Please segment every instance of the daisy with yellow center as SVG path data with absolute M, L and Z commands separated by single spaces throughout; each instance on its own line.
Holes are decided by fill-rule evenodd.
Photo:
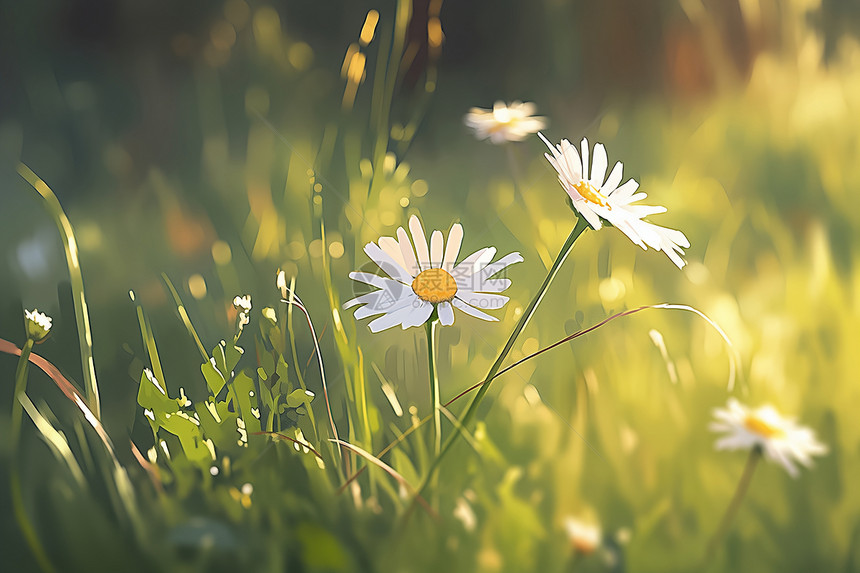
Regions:
M 412 240 L 402 227 L 397 229 L 397 238 L 381 237 L 377 243 L 371 242 L 364 247 L 365 252 L 388 277 L 362 272 L 353 272 L 349 275 L 353 280 L 378 288 L 373 291 L 356 297 L 345 303 L 345 309 L 361 305 L 355 312 L 356 320 L 382 314 L 369 323 L 370 330 L 375 333 L 399 325 L 405 330 L 410 327 L 425 325 L 428 347 L 428 366 L 431 398 L 434 407 L 433 418 L 434 453 L 438 456 L 441 448 L 441 402 L 435 363 L 436 325 L 451 326 L 454 322 L 454 307 L 474 317 L 489 321 L 499 320 L 481 310 L 502 308 L 510 298 L 500 294 L 512 284 L 508 278 L 492 278 L 508 266 L 523 260 L 519 253 L 511 253 L 493 262 L 497 249 L 490 247 L 480 249 L 457 264 L 463 237 L 463 227 L 458 223 L 452 226 L 445 241 L 441 231 L 433 231 L 428 244 L 421 222 L 414 214 L 408 221 Z
M 478 139 L 488 139 L 495 144 L 501 144 L 511 141 L 520 141 L 546 127 L 546 118 L 533 115 L 537 109 L 534 103 L 516 101 L 508 105 L 501 101 L 496 101 L 492 110 L 488 110 L 472 107 L 464 119 L 464 123 L 473 130 Z
M 780 464 L 794 478 L 799 474 L 796 463 L 808 467 L 812 466 L 812 457 L 827 453 L 827 447 L 818 441 L 811 429 L 797 424 L 793 419 L 783 417 L 773 406 L 767 405 L 753 409 L 739 403 L 735 398 L 728 400 L 727 408 L 713 410 L 716 421 L 711 424 L 711 430 L 726 434 L 715 443 L 718 450 L 749 450 L 759 448 L 767 460 Z
M 666 212 L 666 207 L 634 204 L 647 197 L 645 193 L 637 193 L 638 183 L 631 178 L 621 185 L 623 166 L 617 161 L 607 178 L 608 157 L 604 146 L 599 143 L 594 146 L 592 160 L 589 164 L 590 150 L 588 140 L 583 138 L 579 150 L 566 139 L 554 146 L 541 133 L 537 134 L 552 152 L 544 155 L 558 174 L 559 182 L 570 198 L 573 206 L 586 220 L 594 230 L 601 229 L 603 219 L 620 230 L 632 241 L 644 249 L 649 247 L 665 253 L 674 264 L 681 268 L 686 264 L 682 257 L 683 249 L 691 246 L 683 233 L 677 230 L 661 227 L 644 220 L 646 216 Z
M 363 272 L 351 272 L 349 278 L 379 289 L 356 297 L 345 303 L 344 308 L 362 306 L 355 311 L 356 320 L 382 314 L 368 325 L 374 333 L 399 325 L 404 329 L 425 324 L 436 310 L 440 323 L 446 327 L 454 323 L 454 307 L 474 317 L 489 321 L 499 320 L 483 310 L 503 308 L 509 298 L 500 294 L 510 286 L 511 280 L 504 278 L 492 278 L 508 266 L 523 260 L 519 253 L 511 253 L 492 263 L 497 249 L 490 247 L 481 249 L 457 263 L 463 237 L 463 228 L 459 223 L 452 226 L 446 242 L 441 231 L 436 230 L 431 234 L 429 245 L 420 221 L 414 214 L 409 221 L 410 236 L 402 227 L 397 229 L 396 237 L 381 237 L 377 243 L 371 242 L 364 247 L 365 252 L 387 276 Z
M 716 530 L 707 545 L 702 570 L 710 565 L 725 537 L 746 495 L 759 460 L 763 457 L 768 460 L 780 464 L 793 478 L 799 475 L 796 462 L 808 467 L 812 466 L 812 457 L 825 454 L 828 448 L 818 441 L 811 429 L 798 425 L 793 419 L 782 417 L 774 407 L 767 405 L 755 409 L 747 407 L 734 398 L 730 398 L 725 409 L 717 408 L 712 412 L 717 421 L 711 423 L 710 430 L 725 434 L 715 444 L 717 450 L 749 450 L 747 462 L 734 494 Z

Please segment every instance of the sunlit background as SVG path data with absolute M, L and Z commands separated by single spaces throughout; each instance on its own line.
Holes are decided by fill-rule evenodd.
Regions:
M 89 311 L 104 423 L 147 511 L 144 542 L 113 513 L 104 466 L 89 452 L 79 414 L 45 375 L 32 367 L 28 396 L 50 409 L 88 475 L 86 489 L 72 483 L 25 415 L 23 465 L 26 499 L 51 558 L 61 571 L 170 570 L 258 570 L 537 571 L 695 571 L 743 472 L 745 455 L 714 451 L 710 412 L 733 395 L 752 406 L 769 402 L 813 429 L 831 451 L 794 480 L 775 464 L 762 465 L 710 571 L 860 571 L 860 516 L 858 403 L 860 166 L 860 6 L 848 0 L 720 0 L 276 2 L 44 1 L 5 3 L 0 28 L 0 338 L 24 345 L 23 309 L 36 307 L 54 317 L 52 336 L 36 350 L 81 386 L 83 377 L 68 266 L 57 228 L 39 196 L 15 170 L 22 161 L 53 189 L 75 229 Z M 475 139 L 462 120 L 472 106 L 490 108 L 496 100 L 535 102 L 549 138 L 600 141 L 654 203 L 669 209 L 651 220 L 684 231 L 691 243 L 681 272 L 660 253 L 641 250 L 614 228 L 585 233 L 512 353 L 511 362 L 621 310 L 662 302 L 692 305 L 721 325 L 731 342 L 694 313 L 655 309 L 622 318 L 522 366 L 494 382 L 471 434 L 444 463 L 436 498 L 441 522 L 418 517 L 397 533 L 407 506 L 384 473 L 326 505 L 310 529 L 289 515 L 299 502 L 277 506 L 284 518 L 233 511 L 227 494 L 157 493 L 128 448 L 128 437 L 144 452 L 154 441 L 137 399 L 142 367 L 149 366 L 136 305 L 149 315 L 171 396 L 207 397 L 198 354 L 163 277 L 171 280 L 207 350 L 234 334 L 233 296 L 251 294 L 255 311 L 280 304 L 275 271 L 283 269 L 315 321 L 337 425 L 363 448 L 376 453 L 430 409 L 423 328 L 374 334 L 340 307 L 356 289 L 346 274 L 370 264 L 361 247 L 419 214 L 428 229 L 464 224 L 464 253 L 489 245 L 526 259 L 509 269 L 511 301 L 491 324 L 461 316 L 440 334 L 439 379 L 445 401 L 482 378 L 576 222 L 537 137 L 499 146 Z M 0 479 L 0 570 L 25 571 L 36 567 L 13 519 L 5 464 Z M 568 516 L 600 523 L 607 547 L 591 556 L 576 551 L 563 526 Z M 249 498 L 261 506 L 310 486 L 270 463 L 264 471 L 270 488 Z M 294 362 L 312 391 L 321 392 L 311 336 L 297 318 Z M 406 445 L 384 459 L 415 484 L 428 468 L 424 445 Z M 0 354 L 0 428 L 8 427 L 16 357 Z M 258 313 L 245 336 L 246 359 L 253 360 Z M 215 539 L 216 549 L 192 555 L 199 536 Z M 362 380 L 369 405 L 359 407 L 355 380 Z M 312 404 L 318 421 L 327 415 L 319 398 Z

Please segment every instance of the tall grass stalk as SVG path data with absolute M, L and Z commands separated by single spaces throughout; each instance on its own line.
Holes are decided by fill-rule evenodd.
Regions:
M 512 349 L 520 333 L 525 329 L 559 270 L 564 261 L 570 253 L 575 242 L 589 226 L 584 218 L 580 218 L 559 252 L 542 284 L 514 328 L 507 342 L 490 368 L 475 396 L 461 419 L 461 424 L 455 427 L 453 432 L 446 441 L 440 453 L 436 456 L 418 489 L 418 495 L 423 494 L 441 463 L 461 434 L 468 426 L 475 414 L 490 386 L 489 381 L 494 378 L 501 368 L 504 361 Z
M 100 419 L 100 399 L 92 348 L 92 337 L 87 305 L 84 292 L 82 276 L 78 256 L 78 249 L 72 226 L 59 201 L 48 185 L 23 163 L 19 163 L 17 169 L 20 176 L 25 179 L 44 200 L 48 211 L 61 235 L 68 266 L 76 319 L 80 353 L 85 383 L 84 387 L 88 405 L 96 417 Z
M 21 350 L 21 354 L 16 371 L 14 393 L 12 404 L 10 438 L 11 442 L 10 463 L 10 479 L 11 495 L 14 516 L 28 545 L 42 570 L 51 572 L 55 570 L 39 540 L 34 527 L 27 514 L 24 504 L 20 475 L 19 458 L 19 452 L 22 420 L 23 414 L 23 404 L 18 398 L 26 393 L 29 359 L 34 343 L 33 338 L 29 338 Z

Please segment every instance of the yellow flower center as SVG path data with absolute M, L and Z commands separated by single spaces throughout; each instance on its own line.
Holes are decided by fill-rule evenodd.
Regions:
M 457 285 L 453 276 L 446 271 L 440 268 L 431 268 L 420 273 L 413 281 L 411 286 L 416 295 L 422 300 L 433 303 L 437 303 L 449 301 L 454 298 L 457 292 Z
M 608 203 L 608 199 L 604 196 L 601 193 L 585 180 L 582 180 L 573 185 L 574 189 L 586 200 L 592 203 L 605 207 L 611 210 L 612 206 Z
M 766 438 L 771 438 L 776 436 L 783 435 L 783 430 L 756 416 L 751 414 L 746 417 L 744 421 L 744 424 L 747 429 Z

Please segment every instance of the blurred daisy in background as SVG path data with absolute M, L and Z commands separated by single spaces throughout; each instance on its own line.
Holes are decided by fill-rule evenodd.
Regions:
M 608 157 L 604 146 L 599 143 L 594 146 L 592 161 L 589 165 L 589 144 L 587 139 L 583 139 L 580 146 L 581 154 L 566 138 L 557 145 L 551 144 L 543 134 L 537 133 L 552 152 L 544 155 L 557 172 L 559 181 L 569 196 L 575 209 L 582 215 L 594 230 L 601 229 L 601 218 L 618 228 L 636 244 L 645 249 L 649 247 L 665 253 L 680 269 L 687 263 L 680 256 L 684 254 L 682 249 L 691 246 L 683 233 L 677 230 L 658 226 L 644 220 L 646 216 L 666 212 L 666 207 L 633 204 L 647 197 L 646 193 L 636 193 L 639 185 L 633 178 L 620 185 L 622 178 L 622 163 L 617 162 L 607 178 Z
M 509 298 L 499 293 L 507 289 L 512 282 L 506 278 L 492 278 L 508 266 L 523 260 L 519 253 L 511 253 L 492 263 L 496 248 L 488 247 L 479 250 L 457 263 L 463 237 L 463 228 L 459 223 L 453 225 L 445 242 L 441 231 L 435 230 L 430 237 L 429 248 L 421 222 L 414 214 L 409 222 L 412 240 L 402 227 L 397 229 L 397 238 L 383 236 L 377 243 L 371 242 L 364 247 L 365 252 L 388 277 L 365 272 L 351 272 L 349 278 L 379 289 L 353 298 L 344 304 L 345 309 L 362 304 L 355 312 L 355 319 L 381 315 L 369 323 L 370 330 L 375 333 L 400 324 L 403 329 L 426 324 L 435 310 L 442 325 L 448 326 L 454 323 L 454 307 L 474 317 L 489 321 L 499 320 L 483 310 L 503 308 Z
M 766 459 L 781 464 L 792 477 L 799 475 L 796 462 L 808 467 L 812 466 L 812 456 L 819 456 L 827 453 L 827 447 L 816 439 L 814 432 L 809 428 L 799 425 L 792 419 L 782 417 L 773 406 L 767 405 L 754 409 L 747 407 L 731 397 L 725 409 L 714 409 L 713 414 L 717 421 L 711 423 L 710 427 L 712 431 L 726 433 L 715 444 L 716 450 L 750 450 L 760 447 Z
M 600 526 L 595 523 L 572 517 L 567 517 L 564 522 L 564 528 L 570 542 L 574 549 L 580 554 L 587 555 L 594 553 L 601 546 L 602 538 L 602 532 Z
M 495 144 L 501 144 L 511 141 L 520 141 L 546 127 L 546 118 L 532 115 L 537 111 L 534 103 L 516 101 L 508 105 L 501 101 L 497 101 L 491 111 L 475 107 L 471 108 L 469 112 L 464 118 L 464 123 L 475 132 L 475 136 L 480 140 L 488 139 Z

